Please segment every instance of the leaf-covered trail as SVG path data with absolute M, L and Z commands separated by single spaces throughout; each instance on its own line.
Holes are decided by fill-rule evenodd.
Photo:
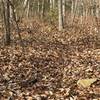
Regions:
M 87 36 L 83 36 L 79 38 L 69 37 L 63 38 L 65 37 L 60 37 L 59 34 L 54 34 L 54 36 L 49 36 L 45 34 L 41 34 L 41 36 L 35 34 L 32 39 L 28 38 L 28 42 L 27 40 L 26 42 L 28 35 L 23 39 L 26 46 L 24 52 L 23 52 L 21 47 L 17 45 L 16 46 L 6 47 L 5 48 L 1 47 L 0 50 L 0 100 L 53 100 L 92 100 L 94 99 L 99 100 L 100 96 L 100 49 L 98 44 L 96 44 L 97 42 L 96 37 L 92 36 L 93 35 Z M 98 80 L 89 87 L 88 88 L 84 88 L 80 87 L 76 84 L 79 79 L 85 79 L 87 78 L 97 78 Z M 30 42 L 31 40 L 31 44 L 30 46 Z

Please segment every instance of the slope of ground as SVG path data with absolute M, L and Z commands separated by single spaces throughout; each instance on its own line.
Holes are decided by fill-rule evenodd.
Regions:
M 44 30 L 40 31 L 39 29 L 35 31 L 34 30 L 26 29 L 21 34 L 23 38 L 24 46 L 24 51 L 21 50 L 23 50 L 21 46 L 19 46 L 19 39 L 17 35 L 14 37 L 11 46 L 7 47 L 0 46 L 0 100 L 88 100 L 99 100 L 100 98 L 100 45 L 100 41 L 96 35 L 94 34 L 88 34 L 88 32 L 79 31 L 79 33 L 77 29 L 77 33 L 79 34 L 74 34 L 74 32 L 72 31 L 62 32 L 57 32 L 56 30 L 52 31 L 53 32 Z M 88 78 L 97 78 L 98 80 L 88 88 L 84 88 L 77 86 L 77 81 L 80 79 L 85 79 Z

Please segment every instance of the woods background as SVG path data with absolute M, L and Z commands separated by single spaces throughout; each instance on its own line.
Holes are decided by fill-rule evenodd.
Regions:
M 94 30 L 98 32 L 99 30 L 98 26 L 99 28 L 100 6 L 100 0 L 20 0 L 1 0 L 0 5 L 0 9 L 1 17 L 0 15 L 1 23 L 1 28 L 3 25 L 3 29 L 5 27 L 6 32 L 5 33 L 5 42 L 9 44 L 10 38 L 10 33 L 11 27 L 13 30 L 14 20 L 16 24 L 20 21 L 24 20 L 27 24 L 26 28 L 33 28 L 32 24 L 33 23 L 28 21 L 33 19 L 43 21 L 41 22 L 46 22 L 55 26 L 59 28 L 57 29 L 60 31 L 67 28 L 64 27 L 69 26 L 73 26 L 76 22 L 78 26 L 79 25 L 85 25 L 89 24 L 92 31 L 92 26 L 96 26 L 94 28 Z M 17 28 L 18 30 L 18 26 L 17 24 Z

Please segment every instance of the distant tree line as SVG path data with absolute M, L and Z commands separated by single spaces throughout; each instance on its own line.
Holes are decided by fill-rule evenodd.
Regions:
M 11 28 L 10 30 L 11 20 L 13 20 L 16 24 L 17 30 L 19 30 L 18 25 L 17 23 L 19 19 L 26 18 L 28 19 L 33 18 L 37 18 L 44 21 L 49 21 L 47 22 L 52 23 L 54 22 L 58 23 L 58 27 L 59 31 L 62 31 L 64 27 L 64 23 L 65 23 L 69 15 L 70 17 L 70 22 L 72 25 L 75 17 L 75 16 L 80 17 L 82 23 L 83 17 L 87 18 L 88 16 L 92 16 L 98 18 L 100 17 L 100 0 L 1 0 L 0 3 L 0 12 L 1 14 L 0 19 L 3 20 L 5 32 L 4 37 L 5 44 L 8 45 L 10 44 L 10 34 Z M 19 32 L 18 33 L 20 38 L 21 38 Z

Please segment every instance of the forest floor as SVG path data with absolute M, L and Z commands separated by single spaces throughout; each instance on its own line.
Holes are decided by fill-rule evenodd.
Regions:
M 24 45 L 23 49 L 19 44 L 20 44 L 19 36 L 18 38 L 17 33 L 12 36 L 12 39 L 11 46 L 7 46 L 5 47 L 1 45 L 0 48 L 0 100 L 100 100 L 100 41 L 94 31 L 92 34 L 87 28 L 86 30 L 83 28 L 81 29 L 77 27 L 73 28 L 69 28 L 63 31 L 64 32 L 59 32 L 51 27 L 47 27 L 46 25 L 43 26 L 38 24 L 34 22 L 34 26 L 33 30 L 27 29 L 24 28 L 21 33 L 22 38 L 23 38 Z M 77 81 L 81 79 L 86 79 L 89 78 L 97 78 L 97 81 L 92 84 L 91 85 L 91 86 L 85 88 L 77 84 Z M 2 45 L 2 40 L 1 43 Z

